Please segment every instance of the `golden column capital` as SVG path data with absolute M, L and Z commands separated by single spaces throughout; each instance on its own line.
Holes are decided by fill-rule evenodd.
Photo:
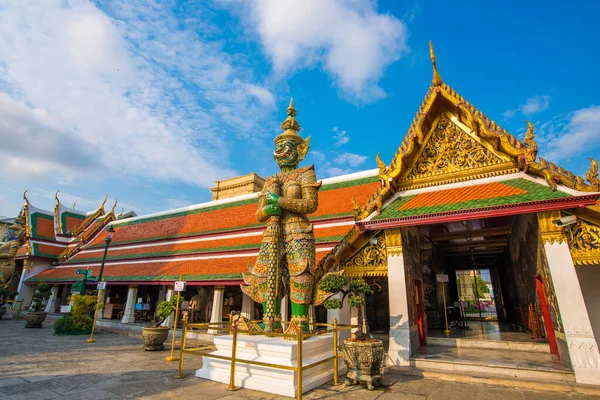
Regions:
M 562 228 L 554 224 L 553 221 L 560 219 L 561 215 L 560 211 L 556 210 L 555 211 L 539 212 L 537 214 L 538 222 L 543 244 L 549 243 L 550 244 L 558 243 L 559 244 L 567 240 L 565 236 Z
M 385 229 L 385 241 L 387 254 L 391 256 L 402 256 L 402 247 L 401 228 L 394 228 L 392 229 Z

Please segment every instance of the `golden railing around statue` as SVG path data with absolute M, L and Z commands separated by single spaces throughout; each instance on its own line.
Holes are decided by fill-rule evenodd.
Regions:
M 17 319 L 19 319 L 20 315 L 22 309 L 23 299 L 19 299 L 21 300 L 6 300 L 5 303 L 7 304 L 11 304 L 13 305 L 9 308 L 12 309 L 14 309 L 14 305 L 15 303 L 19 303 L 19 309 L 18 307 L 17 314 L 12 318 Z
M 290 334 L 238 329 L 239 319 L 231 325 L 229 321 L 217 323 L 189 323 L 184 319 L 180 350 L 179 363 L 177 378 L 183 378 L 184 354 L 196 355 L 223 360 L 231 361 L 229 391 L 238 390 L 235 386 L 235 370 L 236 362 L 284 370 L 295 371 L 297 375 L 297 389 L 296 400 L 302 400 L 302 375 L 303 371 L 333 360 L 334 366 L 333 382 L 338 385 L 339 372 L 338 371 L 339 359 L 342 355 L 339 344 L 339 332 L 359 327 L 355 325 L 339 325 L 336 318 L 332 324 L 308 322 L 311 333 L 303 332 L 303 329 L 299 329 L 296 334 Z M 282 365 L 236 358 L 237 339 L 239 334 L 254 336 L 256 335 L 265 336 L 270 338 L 279 337 L 297 341 L 297 366 Z M 210 353 L 216 350 L 216 345 L 207 345 L 190 348 L 186 348 L 186 334 L 194 330 L 206 330 L 226 332 L 232 335 L 232 353 L 231 357 L 213 354 Z M 332 333 L 333 356 L 321 360 L 308 365 L 303 365 L 302 345 L 304 340 L 313 337 Z M 264 321 L 251 321 L 251 323 L 260 323 Z M 291 323 L 288 321 L 281 321 L 282 324 Z M 318 328 L 325 328 L 318 331 Z

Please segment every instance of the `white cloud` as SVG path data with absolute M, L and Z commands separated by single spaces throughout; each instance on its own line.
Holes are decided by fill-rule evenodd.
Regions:
M 343 175 L 347 174 L 353 171 L 350 170 L 352 169 L 347 169 L 336 167 L 327 167 L 329 168 L 325 168 L 326 177 L 331 177 Z
M 537 96 L 527 99 L 525 103 L 520 105 L 516 109 L 512 110 L 506 110 L 503 114 L 505 118 L 510 118 L 514 116 L 519 112 L 526 116 L 530 116 L 536 113 L 547 110 L 549 107 L 550 100 L 550 96 L 546 95 L 540 95 L 542 96 Z
M 195 204 L 190 201 L 182 198 L 170 198 L 165 200 L 165 202 L 167 209 L 173 209 L 185 207 Z
M 368 157 L 356 154 L 350 153 L 342 153 L 335 158 L 334 162 L 338 164 L 343 164 L 348 165 L 352 167 L 356 167 L 362 165 L 366 161 Z
M 222 51 L 219 42 L 204 42 L 194 19 L 177 20 L 170 8 L 159 3 L 136 0 L 102 3 L 108 10 L 101 10 L 88 0 L 21 0 L 5 3 L 0 10 L 0 138 L 7 145 L 1 149 L 0 175 L 15 177 L 45 176 L 66 182 L 101 171 L 109 177 L 118 178 L 173 180 L 211 188 L 214 180 L 235 174 L 228 166 L 231 130 L 236 134 L 255 131 L 265 113 L 263 105 L 273 105 L 274 99 L 269 90 L 246 78 L 250 73 L 236 69 L 231 55 Z
M 337 127 L 335 127 L 331 130 L 336 134 L 332 137 L 335 141 L 335 146 L 338 147 L 348 143 L 350 140 L 350 138 L 346 130 L 341 130 Z
M 310 150 L 308 154 L 315 162 L 321 163 L 325 161 L 326 159 L 326 157 L 324 153 L 320 151 L 316 150 Z
M 256 0 L 252 2 L 238 1 L 225 1 L 247 21 L 258 34 L 265 52 L 271 58 L 275 72 L 281 76 L 302 68 L 319 65 L 330 75 L 343 94 L 356 102 L 369 102 L 385 97 L 386 93 L 378 84 L 386 68 L 392 63 L 409 53 L 407 42 L 408 32 L 405 23 L 390 14 L 377 13 L 376 2 L 369 0 Z
M 544 151 L 540 152 L 540 155 L 545 158 L 556 162 L 577 155 L 589 155 L 597 157 L 598 151 L 600 148 L 600 106 L 592 106 L 574 112 L 563 118 L 556 119 L 541 125 L 539 131 L 538 136 Z

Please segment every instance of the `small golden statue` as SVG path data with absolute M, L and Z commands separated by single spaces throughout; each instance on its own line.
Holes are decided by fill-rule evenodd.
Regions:
M 1 245 L 0 246 L 0 288 L 5 288 L 9 286 L 11 282 L 11 279 L 16 270 L 15 257 L 18 250 L 25 242 L 26 235 L 26 231 L 23 226 L 23 221 L 22 217 L 18 217 L 13 224 L 8 227 L 9 231 L 8 235 L 11 240 Z

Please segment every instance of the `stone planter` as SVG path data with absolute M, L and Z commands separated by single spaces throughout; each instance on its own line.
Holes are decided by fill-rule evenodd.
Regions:
M 42 324 L 44 320 L 45 320 L 47 316 L 47 312 L 29 312 L 26 314 L 22 316 L 25 318 L 26 322 L 25 328 L 42 328 Z
M 144 344 L 143 349 L 147 351 L 159 351 L 164 349 L 164 342 L 167 340 L 170 327 L 144 327 L 143 329 L 142 336 L 144 340 Z
M 0 306 L 0 320 L 2 320 L 2 318 L 6 312 L 6 308 L 2 306 Z
M 344 341 L 343 354 L 347 369 L 347 377 L 346 384 L 354 385 L 360 382 L 364 382 L 369 390 L 373 390 L 375 385 L 380 385 L 383 377 L 383 371 L 382 373 L 385 352 L 382 341 L 378 340 L 358 341 L 346 340 Z

